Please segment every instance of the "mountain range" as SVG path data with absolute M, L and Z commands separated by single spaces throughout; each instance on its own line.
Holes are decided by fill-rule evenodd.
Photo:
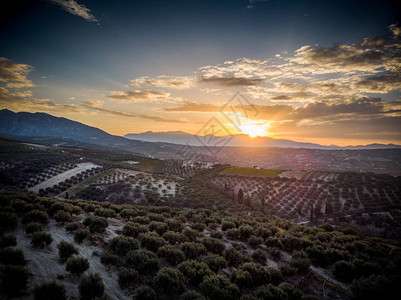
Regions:
M 223 141 L 226 137 L 206 137 L 194 135 L 180 131 L 164 132 L 155 132 L 149 131 L 142 133 L 132 133 L 128 134 L 123 137 L 110 134 L 98 128 L 89 126 L 66 118 L 57 117 L 44 113 L 14 112 L 4 109 L 0 111 L 0 134 L 11 136 L 26 137 L 58 137 L 86 143 L 98 145 L 151 155 L 157 154 L 160 157 L 168 157 L 171 152 L 176 152 L 179 147 L 177 144 L 188 144 L 194 146 L 201 146 L 205 145 L 205 138 L 213 138 L 213 144 L 218 144 L 219 140 Z M 276 139 L 268 137 L 258 137 L 252 138 L 244 134 L 229 136 L 229 142 L 224 146 L 237 147 L 270 147 L 297 148 L 337 150 L 342 149 L 390 149 L 401 148 L 401 145 L 387 144 L 388 145 L 378 144 L 345 147 L 331 146 L 327 146 L 310 143 L 304 143 L 281 139 Z

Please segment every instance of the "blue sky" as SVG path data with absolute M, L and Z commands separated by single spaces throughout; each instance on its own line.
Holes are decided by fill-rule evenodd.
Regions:
M 237 92 L 241 92 L 264 111 L 284 109 L 273 116 L 269 113 L 259 115 L 259 119 L 244 121 L 268 124 L 266 135 L 326 143 L 327 136 L 340 143 L 353 144 L 378 141 L 401 143 L 399 116 L 400 87 L 399 70 L 399 8 L 394 1 L 258 1 L 241 0 L 219 1 L 148 1 L 52 0 L 16 1 L 10 7 L 1 12 L 0 31 L 1 38 L 0 55 L 3 59 L 0 72 L 0 106 L 14 110 L 43 111 L 81 121 L 115 134 L 150 130 L 161 131 L 178 129 L 195 133 L 200 123 L 205 122 L 217 108 L 200 108 L 193 105 L 221 105 Z M 335 130 L 337 117 L 348 128 L 359 111 L 360 122 L 353 124 L 355 132 Z M 322 106 L 327 118 L 322 121 L 321 110 L 305 118 L 301 113 Z M 381 40 L 378 44 L 364 42 L 367 38 Z M 336 89 L 327 87 L 336 83 Z

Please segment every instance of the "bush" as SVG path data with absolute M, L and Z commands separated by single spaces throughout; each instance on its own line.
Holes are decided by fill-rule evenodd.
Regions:
M 92 299 L 94 298 L 103 296 L 104 292 L 104 285 L 99 273 L 90 273 L 87 275 L 83 274 L 80 279 L 79 286 L 78 286 L 80 293 L 81 297 L 84 299 Z
M 87 238 L 90 234 L 88 230 L 84 229 L 79 229 L 75 231 L 74 236 L 74 241 L 79 244 L 83 242 L 83 240 Z
M 100 257 L 100 260 L 102 264 L 107 265 L 117 265 L 118 261 L 118 257 L 117 255 L 106 252 L 103 252 Z
M 86 271 L 89 267 L 89 263 L 88 259 L 81 257 L 72 257 L 68 259 L 66 265 L 66 270 L 72 273 L 77 275 L 81 274 Z
M 246 240 L 248 240 L 251 235 L 252 234 L 254 230 L 251 226 L 247 225 L 242 225 L 238 228 L 240 232 L 240 238 L 245 241 Z
M 179 220 L 175 219 L 167 219 L 166 222 L 169 231 L 177 232 L 181 232 L 182 231 L 184 227 L 183 223 Z
M 176 232 L 172 231 L 168 231 L 163 234 L 163 239 L 167 241 L 171 244 L 174 245 L 182 243 L 188 240 L 187 239 L 183 234 Z
M 276 300 L 287 299 L 288 297 L 287 295 L 281 288 L 273 286 L 274 285 L 270 284 L 269 285 L 261 287 L 257 290 L 255 292 L 255 296 L 259 299 L 269 299 Z
M 66 300 L 67 298 L 65 289 L 63 285 L 59 284 L 55 281 L 50 281 L 52 282 L 43 282 L 38 286 L 36 286 L 33 293 L 34 295 L 34 299 L 37 300 Z
M 211 270 L 217 273 L 218 272 L 222 269 L 227 267 L 227 262 L 224 257 L 214 254 L 209 254 L 204 258 L 204 262 L 208 265 Z
M 256 249 L 251 255 L 254 261 L 259 263 L 261 264 L 265 264 L 266 262 L 267 257 L 267 253 L 264 251 L 260 249 Z
M 138 282 L 139 282 L 140 278 L 140 274 L 135 270 L 130 268 L 123 268 L 118 271 L 118 281 L 121 288 L 124 289 L 130 286 L 132 286 Z
M 170 268 L 164 268 L 159 270 L 155 277 L 153 281 L 155 288 L 164 294 L 171 295 L 182 293 L 185 289 L 184 278 L 181 272 L 177 270 Z
M 225 248 L 225 244 L 218 240 L 214 238 L 210 238 L 206 237 L 207 238 L 202 239 L 202 243 L 206 248 L 208 251 L 213 253 L 216 254 L 222 255 L 226 247 Z
M 135 211 L 131 209 L 124 209 L 120 212 L 120 216 L 124 219 L 128 220 L 133 217 L 137 216 L 137 215 L 136 211 Z
M 65 261 L 66 260 L 71 256 L 75 254 L 79 254 L 79 250 L 74 246 L 74 244 L 63 240 L 58 243 L 57 247 L 59 254 L 59 258 L 61 261 Z
M 12 246 L 16 246 L 17 244 L 16 236 L 12 234 L 4 234 L 0 239 L 0 248 L 3 248 Z
M 26 263 L 23 251 L 20 249 L 16 249 L 9 247 L 8 248 L 2 249 L 0 252 L 0 262 L 5 265 L 7 264 L 14 265 L 19 265 L 24 266 L 27 264 Z
M 40 223 L 36 222 L 31 222 L 26 225 L 25 230 L 26 234 L 30 234 L 36 232 L 41 231 L 43 230 L 43 226 Z
M 32 236 L 31 243 L 32 246 L 42 248 L 51 244 L 53 240 L 50 234 L 46 233 L 42 231 L 37 231 L 39 232 L 34 232 Z
M 99 208 L 94 211 L 94 215 L 106 218 L 112 218 L 116 217 L 116 212 L 112 209 L 103 208 Z
M 26 287 L 29 277 L 29 272 L 27 268 L 22 266 L 7 265 L 2 268 L 1 280 L 2 279 L 3 292 L 8 295 L 17 295 L 21 293 Z
M 69 232 L 75 232 L 79 227 L 80 226 L 76 223 L 69 223 L 65 225 L 65 230 Z
M 186 242 L 181 245 L 181 249 L 184 253 L 186 257 L 191 259 L 195 259 L 198 257 L 207 253 L 207 251 L 204 245 L 200 243 L 190 242 Z
M 135 250 L 139 248 L 139 244 L 137 240 L 131 237 L 122 236 L 118 236 L 109 240 L 109 248 L 116 253 L 124 256 L 125 255 L 130 251 Z
M 60 210 L 56 212 L 56 213 L 53 217 L 56 222 L 62 224 L 73 221 L 70 213 L 62 210 Z
M 223 237 L 223 233 L 219 231 L 214 231 L 210 232 L 210 237 L 218 239 L 222 239 Z
M 133 295 L 133 300 L 156 300 L 157 298 L 155 291 L 153 289 L 146 285 L 142 285 L 134 290 Z
M 241 270 L 245 271 L 249 273 L 252 279 L 252 285 L 254 286 L 258 286 L 269 283 L 271 278 L 269 271 L 269 270 L 259 264 L 253 263 L 245 263 L 241 266 Z
M 187 228 L 183 231 L 183 233 L 187 238 L 188 240 L 192 241 L 196 241 L 197 237 L 201 236 L 200 235 L 200 232 L 197 231 L 193 229 Z
M 224 252 L 224 256 L 226 259 L 229 265 L 233 266 L 237 266 L 241 264 L 243 261 L 243 256 L 239 251 L 232 247 L 228 248 L 226 248 Z
M 197 223 L 192 224 L 191 228 L 199 232 L 203 232 L 206 226 L 204 225 L 206 224 L 199 222 L 195 222 Z
M 333 275 L 337 278 L 344 281 L 351 281 L 355 276 L 355 268 L 353 264 L 354 263 L 343 261 L 339 261 L 333 264 Z
M 234 271 L 231 276 L 231 281 L 237 285 L 240 289 L 252 287 L 252 278 L 249 272 L 245 271 L 241 269 L 238 269 Z
M 18 223 L 18 219 L 16 214 L 8 212 L 0 212 L 0 228 L 4 228 L 6 230 L 10 230 L 15 229 Z M 26 224 L 25 222 L 24 224 Z
M 158 266 L 158 262 L 156 254 L 150 251 L 146 250 L 135 250 L 128 253 L 126 261 L 127 265 L 132 267 L 139 271 L 142 274 L 151 274 L 157 271 L 159 267 Z
M 149 231 L 148 227 L 144 225 L 137 224 L 135 223 L 129 222 L 125 224 L 123 228 L 123 233 L 125 236 L 129 236 L 134 238 L 138 238 L 141 234 L 146 233 Z
M 160 247 L 157 252 L 158 257 L 163 257 L 167 262 L 174 266 L 181 262 L 185 260 L 185 257 L 183 252 L 175 247 L 170 245 L 167 245 Z
M 309 270 L 310 266 L 310 262 L 305 252 L 301 251 L 295 251 L 290 261 L 290 265 L 295 268 L 296 268 L 298 273 L 302 274 L 306 274 Z
M 236 228 L 236 224 L 232 222 L 228 221 L 223 221 L 222 224 L 222 231 L 225 231 L 229 229 L 233 229 Z
M 275 268 L 269 268 L 268 271 L 270 276 L 270 280 L 272 284 L 276 286 L 280 284 L 283 280 L 283 278 L 282 274 L 280 270 Z
M 189 282 L 194 285 L 198 285 L 201 281 L 202 282 L 204 277 L 207 276 L 213 275 L 213 274 L 209 267 L 206 263 L 202 262 L 199 262 L 191 260 L 192 261 L 186 261 L 179 264 L 178 269 L 186 278 L 188 278 Z
M 168 225 L 162 222 L 153 221 L 151 222 L 150 222 L 148 226 L 150 232 L 151 231 L 155 231 L 157 234 L 162 235 L 164 233 L 168 230 Z
M 104 232 L 106 227 L 108 226 L 108 222 L 107 219 L 99 216 L 93 216 L 93 215 L 86 218 L 85 217 L 84 224 L 86 227 L 87 225 L 91 233 L 92 232 L 100 232 L 98 233 Z
M 156 252 L 157 252 L 158 249 L 163 246 L 166 245 L 166 241 L 162 238 L 151 234 L 145 234 L 144 236 L 143 234 L 141 241 L 141 245 L 151 251 Z
M 24 215 L 24 216 L 22 219 L 22 223 L 25 224 L 32 223 L 30 222 L 35 222 L 43 224 L 46 224 L 48 221 L 48 215 L 46 212 L 38 210 L 33 210 Z
M 376 275 L 372 275 L 368 278 L 364 277 L 357 279 L 353 280 L 351 288 L 355 299 L 365 299 L 369 300 L 378 299 L 395 299 L 394 297 L 398 292 L 398 285 L 391 282 L 385 277 Z
M 225 278 L 219 275 L 214 275 L 210 276 L 206 276 L 202 282 L 199 287 L 203 294 L 207 297 L 211 299 L 227 300 L 238 299 L 240 295 L 240 292 L 237 286 Z
M 253 248 L 256 248 L 260 246 L 263 242 L 264 241 L 263 238 L 253 235 L 252 234 L 248 240 L 248 244 Z
M 282 255 L 281 251 L 280 249 L 276 247 L 271 247 L 273 248 L 269 248 L 268 251 L 271 257 L 275 259 L 281 259 Z
M 192 290 L 189 290 L 180 295 L 178 299 L 181 300 L 206 300 L 202 295 Z

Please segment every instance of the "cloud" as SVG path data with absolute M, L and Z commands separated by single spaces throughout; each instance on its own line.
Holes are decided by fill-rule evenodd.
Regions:
M 391 91 L 397 90 L 401 91 L 401 73 L 389 73 L 384 75 L 366 77 L 361 79 L 354 83 L 353 82 L 353 87 L 361 92 L 370 93 L 380 93 L 385 94 Z
M 163 111 L 172 112 L 217 112 L 220 110 L 220 106 L 219 106 L 212 104 L 200 104 L 193 102 L 185 102 L 185 103 L 177 107 L 168 108 L 164 108 Z
M 34 86 L 30 80 L 26 78 L 33 69 L 33 67 L 29 65 L 25 64 L 18 64 L 4 57 L 0 57 L 0 82 L 4 82 L 8 88 L 19 88 L 32 87 Z
M 192 87 L 196 85 L 196 77 L 190 76 L 169 76 L 163 75 L 155 78 L 147 77 L 149 76 L 140 77 L 130 81 L 130 86 L 152 86 L 165 88 L 178 89 L 184 89 Z
M 389 29 L 392 33 L 393 33 L 394 37 L 399 37 L 401 34 L 401 28 L 397 26 L 399 25 L 397 24 L 392 24 L 388 27 Z
M 91 10 L 86 7 L 86 6 L 82 4 L 78 4 L 77 1 L 73 0 L 48 0 L 52 3 L 60 6 L 66 11 L 74 15 L 81 17 L 86 20 L 90 22 L 99 22 L 91 12 Z
M 119 91 L 112 92 L 112 95 L 107 96 L 112 100 L 123 102 L 143 102 L 164 103 L 179 103 L 183 101 L 180 97 L 171 97 L 169 92 L 163 92 L 148 90 L 135 90 L 133 91 L 129 91 L 125 92 Z
M 252 86 L 260 84 L 264 80 L 262 79 L 256 79 L 240 77 L 218 77 L 215 76 L 211 77 L 200 77 L 199 80 L 202 83 L 210 83 L 226 87 L 248 86 Z
M 154 116 L 142 114 L 137 114 L 122 112 L 106 109 L 102 107 L 103 101 L 99 100 L 91 99 L 87 99 L 81 103 L 81 106 L 99 112 L 111 115 L 120 117 L 135 118 L 139 118 L 151 120 L 156 122 L 173 123 L 188 123 L 187 121 L 181 120 L 172 120 L 163 118 L 158 116 Z

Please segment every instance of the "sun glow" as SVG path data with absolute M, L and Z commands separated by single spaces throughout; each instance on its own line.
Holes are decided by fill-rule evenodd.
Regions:
M 251 137 L 253 138 L 257 136 L 267 136 L 268 134 L 267 129 L 271 126 L 269 125 L 271 124 L 260 121 L 250 121 L 246 124 L 242 124 L 244 125 L 239 126 L 242 133 L 247 134 Z

